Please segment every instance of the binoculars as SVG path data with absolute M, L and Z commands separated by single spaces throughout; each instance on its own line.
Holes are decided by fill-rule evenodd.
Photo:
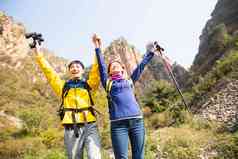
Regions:
M 32 33 L 26 33 L 25 35 L 26 39 L 32 38 L 33 39 L 33 43 L 31 43 L 29 44 L 30 48 L 35 48 L 37 43 L 40 45 L 41 45 L 41 43 L 45 40 L 42 38 L 42 34 L 34 32 Z

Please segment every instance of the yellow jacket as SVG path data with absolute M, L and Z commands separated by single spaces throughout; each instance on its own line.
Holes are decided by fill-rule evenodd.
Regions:
M 50 65 L 46 59 L 44 58 L 42 54 L 40 54 L 36 56 L 36 60 L 40 68 L 46 77 L 49 83 L 56 94 L 58 96 L 61 98 L 62 90 L 64 85 L 66 81 L 61 79 L 59 76 Z M 83 88 L 71 88 L 68 93 L 66 97 L 64 98 L 64 102 L 63 104 L 64 108 L 76 108 L 80 109 L 83 108 L 87 108 L 91 106 L 89 95 L 87 90 Z M 93 64 L 88 77 L 87 81 L 86 81 L 91 88 L 91 93 L 94 94 L 98 88 L 100 83 L 100 78 L 99 76 L 98 65 L 95 59 L 95 63 Z M 62 121 L 62 124 L 73 124 L 72 118 L 71 114 L 73 113 L 70 111 L 66 111 L 64 117 Z M 82 112 L 77 112 L 79 113 L 75 113 L 76 121 L 78 123 L 83 123 L 84 121 L 84 117 Z M 96 120 L 95 116 L 89 111 L 88 111 L 86 116 L 87 122 L 97 121 Z

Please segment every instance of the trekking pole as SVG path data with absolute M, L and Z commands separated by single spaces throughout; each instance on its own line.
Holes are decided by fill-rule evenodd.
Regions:
M 154 44 L 156 48 L 156 52 L 157 50 L 162 58 L 162 60 L 166 69 L 167 69 L 167 71 L 173 82 L 173 84 L 174 84 L 182 99 L 182 101 L 184 104 L 186 109 L 189 111 L 189 108 L 182 93 L 181 89 L 180 89 L 177 81 L 171 69 L 170 68 L 170 67 L 166 61 L 163 57 L 162 51 L 164 51 L 164 50 L 155 40 Z

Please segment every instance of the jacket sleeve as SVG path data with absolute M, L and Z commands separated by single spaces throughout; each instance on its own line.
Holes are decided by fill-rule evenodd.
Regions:
M 44 74 L 47 79 L 47 80 L 55 93 L 56 93 L 57 96 L 61 97 L 63 85 L 64 85 L 65 81 L 60 79 L 59 75 L 55 72 L 55 71 L 50 65 L 47 60 L 43 57 L 43 54 L 40 54 L 35 57 L 38 64 L 41 70 Z
M 106 84 L 108 77 L 107 71 L 107 67 L 105 63 L 104 59 L 102 55 L 101 50 L 100 48 L 96 48 L 95 50 L 98 63 L 99 67 L 100 76 L 101 80 L 101 82 L 104 88 L 106 89 Z
M 148 52 L 144 55 L 143 59 L 133 72 L 131 76 L 131 78 L 134 84 L 137 80 L 138 80 L 146 65 L 150 62 L 154 55 L 154 53 L 152 52 Z
M 89 74 L 87 82 L 91 89 L 93 90 L 97 90 L 100 84 L 100 77 L 98 68 L 98 64 L 95 56 L 94 58 L 94 62 L 90 71 Z

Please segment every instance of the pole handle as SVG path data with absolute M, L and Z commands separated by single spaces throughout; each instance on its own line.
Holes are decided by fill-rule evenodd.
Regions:
M 154 43 L 156 50 L 160 52 L 162 54 L 161 52 L 164 51 L 164 48 L 163 48 L 159 45 L 157 41 L 154 42 Z

